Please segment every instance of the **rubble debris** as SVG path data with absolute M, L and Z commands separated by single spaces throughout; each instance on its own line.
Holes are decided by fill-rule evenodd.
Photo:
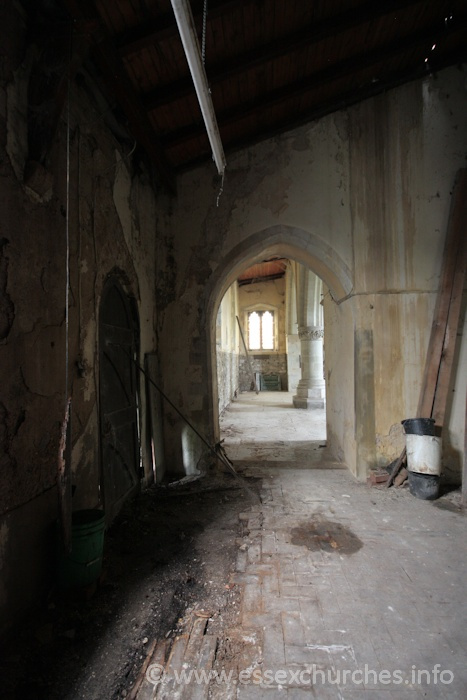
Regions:
M 388 481 L 390 474 L 384 469 L 378 469 L 376 470 L 371 470 L 367 482 L 368 484 L 373 486 L 386 483 Z
M 400 471 L 396 477 L 395 476 L 394 483 L 393 481 L 395 487 L 401 486 L 405 483 L 408 477 L 408 470 L 404 467 L 402 467 Z
M 208 487 L 207 480 L 199 479 L 178 489 L 169 489 L 155 484 L 126 503 L 120 515 L 107 532 L 104 554 L 106 579 L 98 582 L 93 597 L 84 596 L 82 591 L 65 595 L 52 588 L 43 604 L 32 611 L 28 620 L 8 637 L 8 654 L 0 660 L 1 694 L 7 700 L 35 696 L 25 687 L 24 670 L 26 666 L 33 686 L 46 700 L 59 700 L 64 697 L 129 698 L 146 657 L 156 640 L 158 650 L 164 643 L 168 651 L 178 636 L 186 631 L 185 618 L 199 617 L 206 621 L 213 611 L 209 624 L 213 640 L 220 632 L 223 624 L 231 624 L 235 617 L 241 592 L 238 587 L 227 589 L 225 572 L 234 564 L 236 553 L 235 539 L 239 534 L 238 513 L 249 507 L 244 491 L 229 475 L 210 480 L 209 486 L 229 489 L 229 508 L 219 504 L 219 495 Z M 256 478 L 249 481 L 256 490 L 260 483 Z

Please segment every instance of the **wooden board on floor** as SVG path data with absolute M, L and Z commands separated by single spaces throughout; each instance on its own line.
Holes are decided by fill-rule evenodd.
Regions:
M 440 282 L 435 309 L 416 417 L 434 417 L 437 426 L 443 427 L 451 379 L 466 270 L 467 246 L 467 169 L 460 169 L 457 174 L 453 192 L 443 258 Z M 391 486 L 406 457 L 404 448 L 387 482 L 387 487 Z
M 456 349 L 456 342 L 461 311 L 466 271 L 467 251 L 467 170 L 462 170 L 454 193 L 455 199 L 453 203 L 453 220 L 451 224 L 457 233 L 456 238 L 457 248 L 455 265 L 451 285 L 451 294 L 439 369 L 431 417 L 435 419 L 436 425 L 443 426 L 448 402 L 448 396 L 450 388 L 452 372 Z
M 168 644 L 167 640 L 158 641 L 154 640 L 149 647 L 147 655 L 139 674 L 131 691 L 128 696 L 128 700 L 154 700 L 156 685 L 148 680 L 146 674 L 150 666 L 156 664 L 163 668 L 165 664 Z
M 431 417 L 436 403 L 438 416 L 443 420 L 449 381 L 460 310 L 460 302 L 465 274 L 465 250 L 467 211 L 467 169 L 461 169 L 457 175 L 453 193 L 443 259 L 443 266 L 430 339 L 418 407 L 417 417 Z M 440 378 L 443 353 L 450 353 L 451 361 L 444 362 L 444 368 Z M 439 391 L 439 398 L 435 397 Z

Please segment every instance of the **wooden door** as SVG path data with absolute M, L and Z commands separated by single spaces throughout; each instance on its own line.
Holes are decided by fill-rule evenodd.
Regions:
M 136 367 L 133 361 L 136 357 L 137 339 L 137 324 L 131 311 L 129 299 L 116 279 L 111 279 L 106 284 L 101 302 L 99 335 L 100 349 L 100 433 L 101 455 L 101 484 L 107 524 L 111 522 L 120 509 L 123 503 L 139 486 L 140 461 Z

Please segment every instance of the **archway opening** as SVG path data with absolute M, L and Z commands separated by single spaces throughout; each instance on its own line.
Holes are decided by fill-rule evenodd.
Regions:
M 326 349 L 326 374 L 325 378 L 326 398 L 326 453 L 330 461 L 347 466 L 353 473 L 357 472 L 355 456 L 354 355 L 354 322 L 352 304 L 342 302 L 351 297 L 353 282 L 349 268 L 336 250 L 317 232 L 291 226 L 279 225 L 260 230 L 248 236 L 233 248 L 226 252 L 206 286 L 206 342 L 211 354 L 208 370 L 208 389 L 211 400 L 209 406 L 209 419 L 212 426 L 212 437 L 215 442 L 220 441 L 219 398 L 216 345 L 218 309 L 225 294 L 246 268 L 262 261 L 277 258 L 283 258 L 300 265 L 323 281 L 323 313 L 325 317 L 326 335 L 324 342 Z
M 216 319 L 216 364 L 220 437 L 230 459 L 235 462 L 291 462 L 311 466 L 321 460 L 322 450 L 326 445 L 325 387 L 323 342 L 324 330 L 323 297 L 327 290 L 318 276 L 297 261 L 276 255 L 247 265 L 225 292 L 219 304 Z

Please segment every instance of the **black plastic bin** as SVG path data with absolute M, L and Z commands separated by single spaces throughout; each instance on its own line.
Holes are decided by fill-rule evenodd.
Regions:
M 435 436 L 435 420 L 432 418 L 415 418 L 411 419 L 406 419 L 401 422 L 404 428 L 405 434 L 424 435 L 431 436 Z
M 412 495 L 423 500 L 433 500 L 439 497 L 439 485 L 440 477 L 435 475 L 425 474 L 409 471 L 408 474 L 409 490 Z

